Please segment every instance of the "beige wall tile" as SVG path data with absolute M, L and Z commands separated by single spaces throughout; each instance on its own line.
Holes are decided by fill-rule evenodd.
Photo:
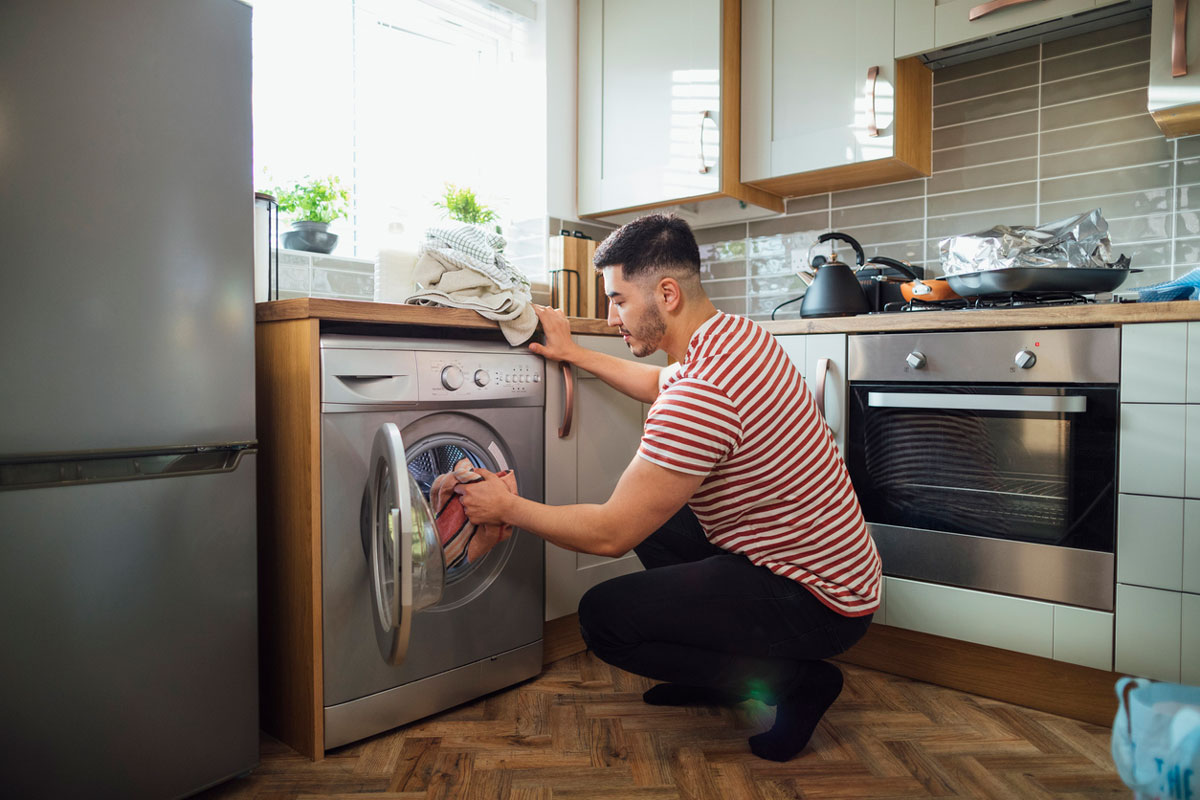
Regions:
M 746 293 L 747 279 L 743 277 L 739 279 L 709 280 L 702 280 L 702 285 L 710 299 L 738 297 L 744 297 Z
M 1113 119 L 1146 113 L 1146 86 L 1108 96 L 1086 100 L 1041 109 L 1041 123 L 1043 132 L 1065 127 L 1104 122 Z
M 915 180 L 892 183 L 859 189 L 836 192 L 832 194 L 832 206 L 836 208 L 867 203 L 873 203 L 906 198 L 923 196 L 925 191 L 924 179 Z
M 1041 184 L 1041 202 L 1054 202 L 1078 198 L 1095 197 L 1142 190 L 1151 190 L 1170 187 L 1172 183 L 1173 164 L 1159 164 L 1155 165 L 1132 167 L 1091 174 L 1044 180 Z
M 1030 62 L 1036 62 L 1039 58 L 1037 46 L 1033 46 L 941 69 L 934 72 L 934 84 L 949 82 Z
M 790 215 L 755 221 L 749 223 L 749 236 L 754 237 L 771 236 L 779 234 L 787 234 L 802 231 L 819 230 L 823 231 L 829 229 L 829 212 L 812 212 L 810 213 Z
M 1184 158 L 1200 156 L 1200 135 L 1182 138 L 1176 140 L 1178 151 L 1177 158 Z
M 1148 35 L 1060 57 L 1045 60 L 1042 65 L 1042 80 L 1048 82 L 1076 76 L 1124 65 L 1147 61 L 1150 53 L 1150 39 Z
M 706 262 L 701 265 L 701 274 L 702 280 L 716 280 L 740 278 L 745 278 L 747 267 L 745 261 L 732 261 L 728 262 Z
M 1161 132 L 1148 113 L 1132 117 L 1105 122 L 1101 124 L 1081 125 L 1068 128 L 1045 132 L 1041 136 L 1041 151 L 1043 155 L 1077 149 L 1127 141 L 1152 138 L 1162 138 Z
M 1038 137 L 1036 133 L 991 142 L 942 150 L 934 150 L 932 158 L 934 172 L 1006 161 L 1036 156 L 1038 152 Z
M 742 298 L 737 298 L 713 300 L 714 305 L 720 310 L 731 314 L 746 315 L 746 301 L 743 296 Z
M 1144 93 L 1148 83 L 1149 69 L 1148 64 L 1136 64 L 1093 73 L 1060 81 L 1043 83 L 1041 103 L 1043 107 L 1116 93 L 1126 90 L 1139 89 Z
M 1028 134 L 1037 133 L 1038 114 L 1035 110 L 987 120 L 940 128 L 933 131 L 932 144 L 934 150 L 963 146 Z
M 944 104 L 999 93 L 1037 84 L 1039 72 L 1039 64 L 1035 62 L 951 82 L 938 83 L 934 85 L 933 103 L 935 107 Z
M 904 222 L 848 227 L 840 230 L 856 239 L 863 246 L 865 250 L 871 247 L 898 242 L 906 242 L 922 238 L 925 234 L 924 229 L 925 224 L 924 220 L 919 219 Z
M 705 244 L 744 238 L 748 235 L 746 222 L 707 228 L 695 229 L 694 234 L 698 244 Z
M 1162 138 L 1158 138 L 1054 154 L 1042 157 L 1040 168 L 1042 180 L 1103 169 L 1131 166 L 1171 160 L 1173 156 L 1173 144 Z
M 943 126 L 975 121 L 1005 114 L 1031 110 L 1037 107 L 1038 87 L 1028 87 L 1021 89 L 994 95 L 988 97 L 935 107 L 933 114 L 933 123 L 935 128 Z
M 930 195 L 928 199 L 928 213 L 931 217 L 965 213 L 983 210 L 1032 205 L 1037 202 L 1037 185 L 1035 181 L 1013 185 L 936 195 Z
M 934 173 L 928 180 L 928 190 L 930 194 L 988 187 L 1003 184 L 1035 180 L 1037 176 L 1037 159 L 1031 158 L 999 164 Z
M 1189 159 L 1178 161 L 1178 170 L 1175 182 L 1179 185 L 1184 185 L 1196 183 L 1200 183 L 1200 159 Z
M 925 214 L 924 197 L 866 205 L 832 210 L 832 227 L 839 230 L 850 227 L 905 220 L 922 219 Z
M 786 201 L 786 214 L 792 214 L 810 212 L 820 210 L 828 209 L 830 195 L 827 193 L 820 194 L 802 197 L 791 198 Z
M 1089 198 L 1085 200 L 1074 199 L 1050 203 L 1042 203 L 1039 217 L 1043 220 L 1062 219 L 1090 208 L 1100 208 L 1106 219 L 1111 219 L 1144 215 L 1156 212 L 1166 212 L 1170 210 L 1170 194 L 1166 188 L 1162 188 L 1130 193 Z
M 1042 57 L 1047 59 L 1136 37 L 1148 35 L 1150 30 L 1149 19 L 1145 18 L 1117 26 L 1046 43 L 1042 47 Z
M 930 238 L 939 239 L 954 235 L 968 234 L 988 229 L 998 224 L 1009 225 L 1030 225 L 1035 222 L 1036 212 L 1033 206 L 1023 207 L 955 215 L 931 216 L 928 221 L 927 233 Z
M 1172 221 L 1170 213 L 1123 219 L 1108 219 L 1110 238 L 1115 248 L 1134 242 L 1153 241 L 1170 238 L 1172 234 Z M 1082 208 L 1081 213 L 1094 205 Z

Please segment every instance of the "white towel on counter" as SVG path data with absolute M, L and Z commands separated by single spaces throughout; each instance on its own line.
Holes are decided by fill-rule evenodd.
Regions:
M 538 321 L 532 306 L 528 279 L 511 265 L 500 252 L 504 238 L 475 226 L 465 225 L 457 229 L 435 228 L 427 232 L 414 272 L 414 278 L 418 288 L 405 300 L 409 304 L 446 306 L 474 310 L 485 318 L 497 321 L 507 341 L 513 345 L 522 344 L 534 334 Z

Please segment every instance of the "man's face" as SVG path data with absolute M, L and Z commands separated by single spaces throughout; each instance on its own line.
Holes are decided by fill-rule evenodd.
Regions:
M 653 292 L 654 283 L 649 279 L 637 282 L 629 281 L 624 278 L 620 265 L 603 268 L 606 293 L 610 299 L 607 323 L 618 328 L 631 352 L 639 358 L 649 356 L 658 350 L 666 331 L 666 325 Z

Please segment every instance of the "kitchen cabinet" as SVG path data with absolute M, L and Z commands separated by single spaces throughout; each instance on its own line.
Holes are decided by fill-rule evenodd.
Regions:
M 1116 3 L 1121 0 L 1019 0 L 1007 3 L 989 3 L 984 0 L 896 0 L 894 5 L 896 21 L 895 50 L 897 58 L 920 54 L 1042 23 Z M 985 10 L 984 14 L 978 16 L 976 9 Z M 986 11 L 986 6 L 993 6 L 992 10 Z
M 1121 333 L 1121 401 L 1141 403 L 1183 403 L 1188 401 L 1189 377 L 1189 322 L 1175 322 L 1132 325 L 1123 326 Z M 1193 392 L 1198 396 L 1191 402 L 1200 402 L 1200 385 Z M 1192 332 L 1200 336 L 1200 325 Z M 1198 373 L 1193 380 L 1200 380 Z
M 931 170 L 931 125 L 932 73 L 916 59 L 894 60 L 894 8 L 885 0 L 826 0 L 798 3 L 787 0 L 742 0 L 742 77 L 741 181 L 775 194 L 795 196 L 928 176 Z
M 636 452 L 649 406 L 622 394 L 588 372 L 570 366 L 574 380 L 570 429 L 560 436 L 567 406 L 566 385 L 560 368 L 550 370 L 547 386 L 545 495 L 547 504 L 602 503 L 609 499 L 617 481 Z M 546 582 L 546 620 L 554 619 L 577 612 L 580 597 L 591 587 L 607 579 L 642 569 L 633 551 L 617 559 L 575 552 L 547 543 L 545 556 Z M 588 348 L 626 359 L 666 366 L 666 356 L 660 352 L 646 359 L 635 359 L 620 337 L 577 335 L 574 341 Z
M 1181 646 L 1183 595 L 1177 592 L 1127 585 L 1118 583 L 1116 595 L 1116 628 L 1115 671 L 1167 681 L 1179 681 L 1181 672 Z
M 831 334 L 800 334 L 777 336 L 776 339 L 804 377 L 810 391 L 822 403 L 825 419 L 841 452 L 845 451 L 847 409 L 846 334 L 835 333 Z
M 742 184 L 739 173 L 741 0 L 661 0 L 652 4 L 631 0 L 579 0 L 578 125 L 578 211 L 583 218 L 611 215 L 682 203 L 726 198 L 739 214 L 748 203 L 762 215 L 785 210 L 780 196 Z M 693 220 L 693 224 L 706 224 L 715 220 Z
M 886 625 L 1107 670 L 1112 669 L 1113 635 L 1113 614 L 1106 612 L 885 576 L 884 583 L 887 596 Z
M 1200 133 L 1200 2 L 1190 0 L 1186 5 L 1187 13 L 1181 18 L 1175 17 L 1175 0 L 1152 0 L 1151 45 L 1147 107 L 1162 132 L 1170 139 Z

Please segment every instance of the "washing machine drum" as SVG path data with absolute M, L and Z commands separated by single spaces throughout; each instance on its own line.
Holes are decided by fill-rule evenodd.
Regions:
M 389 663 L 400 664 L 406 657 L 414 613 L 437 603 L 441 598 L 446 579 L 441 546 L 432 512 L 421 489 L 410 473 L 400 432 L 396 425 L 388 422 L 377 431 L 373 444 L 367 493 L 371 526 L 370 549 L 371 591 L 376 613 L 376 632 L 381 650 Z

